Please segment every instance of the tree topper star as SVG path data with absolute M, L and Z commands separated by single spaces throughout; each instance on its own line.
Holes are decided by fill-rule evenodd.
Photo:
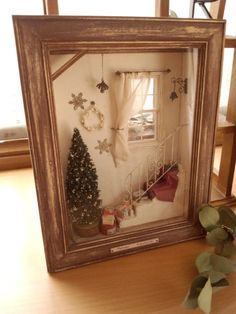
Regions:
M 88 101 L 86 100 L 88 99 L 83 99 L 83 94 L 80 92 L 76 97 L 76 95 L 72 93 L 71 96 L 72 96 L 72 100 L 67 103 L 72 104 L 73 104 L 74 108 L 74 110 L 78 109 L 80 107 L 82 109 L 84 109 L 84 107 L 83 103 Z
M 99 149 L 99 153 L 102 154 L 104 152 L 109 152 L 110 150 L 110 148 L 111 144 L 109 143 L 108 142 L 106 138 L 103 141 L 99 140 L 97 140 L 98 144 L 99 145 L 95 147 L 95 149 Z

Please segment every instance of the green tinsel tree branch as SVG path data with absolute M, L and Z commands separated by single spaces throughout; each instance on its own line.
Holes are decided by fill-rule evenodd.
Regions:
M 71 145 L 68 158 L 67 170 L 67 174 L 65 184 L 67 202 L 69 209 L 71 218 L 73 223 L 82 224 L 91 224 L 100 218 L 101 212 L 100 206 L 101 202 L 99 198 L 98 181 L 97 183 L 98 178 L 96 173 L 96 169 L 88 151 L 88 149 L 83 140 L 78 129 L 75 127 L 71 142 Z

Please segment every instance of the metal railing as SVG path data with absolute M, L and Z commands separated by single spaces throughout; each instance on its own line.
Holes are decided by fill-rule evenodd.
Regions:
M 178 164 L 178 150 L 177 152 L 178 144 L 180 127 L 178 127 L 166 137 L 163 140 L 159 141 L 150 154 L 130 172 L 126 178 L 125 183 L 127 187 L 127 190 L 131 204 L 135 201 L 135 202 L 139 202 L 146 193 L 171 170 L 174 166 Z

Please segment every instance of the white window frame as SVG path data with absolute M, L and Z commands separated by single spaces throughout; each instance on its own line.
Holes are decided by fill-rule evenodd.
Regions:
M 139 144 L 141 145 L 150 143 L 150 144 L 157 141 L 160 133 L 161 110 L 161 109 L 163 101 L 162 96 L 163 93 L 162 88 L 162 75 L 163 74 L 160 73 L 156 74 L 152 74 L 150 78 L 154 80 L 153 87 L 153 93 L 151 94 L 147 94 L 147 96 L 153 95 L 153 109 L 144 109 L 139 113 L 140 115 L 144 113 L 151 112 L 153 113 L 153 124 L 150 124 L 150 126 L 154 126 L 154 137 L 150 138 L 143 138 L 142 139 L 143 135 L 141 135 L 141 139 L 134 140 L 130 140 L 129 138 L 129 134 L 128 135 L 128 144 L 131 145 Z M 129 130 L 133 126 L 129 126 L 129 121 L 128 123 L 128 127 L 127 132 L 129 133 Z M 129 120 L 135 117 L 137 115 L 133 115 Z

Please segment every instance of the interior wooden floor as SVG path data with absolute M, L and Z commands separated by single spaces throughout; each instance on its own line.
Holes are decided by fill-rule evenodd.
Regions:
M 103 314 L 144 314 L 151 313 L 170 314 L 177 313 L 191 313 L 183 309 L 181 305 L 190 284 L 196 273 L 194 262 L 197 255 L 204 250 L 209 249 L 204 239 L 197 240 L 145 252 L 54 274 L 48 274 L 46 268 L 34 182 L 31 168 L 20 170 L 0 172 L 0 194 L 1 204 L 0 237 L 1 256 L 0 261 L 0 313 L 5 314 Z M 236 284 L 236 275 L 232 274 L 229 279 L 232 287 L 218 292 L 213 297 L 213 314 L 231 314 L 236 312 L 236 306 L 235 290 Z M 195 314 L 202 313 L 198 309 Z

